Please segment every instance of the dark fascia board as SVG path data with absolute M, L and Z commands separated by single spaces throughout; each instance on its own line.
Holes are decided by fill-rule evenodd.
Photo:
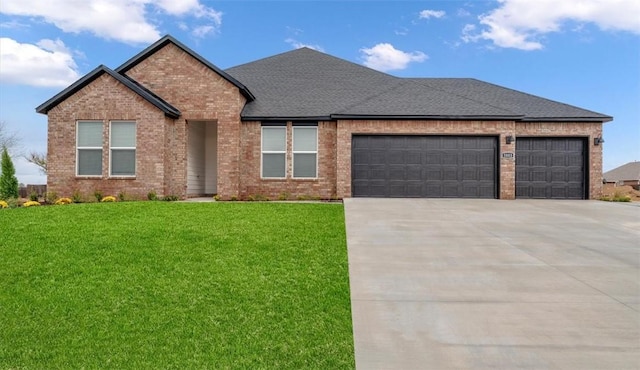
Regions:
M 274 117 L 252 116 L 241 116 L 242 121 L 251 121 L 274 122 L 289 122 L 287 121 L 296 122 L 301 122 L 322 121 L 329 121 L 334 120 L 329 116 L 316 116 L 294 117 Z
M 106 73 L 161 110 L 168 116 L 175 119 L 181 115 L 180 111 L 166 102 L 135 83 L 131 80 L 115 72 L 104 65 L 100 65 L 64 90 L 53 97 L 36 108 L 36 113 L 47 114 L 49 110 L 56 106 L 63 101 L 83 88 L 103 74 Z
M 334 120 L 342 119 L 357 120 L 521 120 L 524 116 L 520 115 L 508 116 L 488 116 L 484 115 L 480 116 L 470 115 L 373 115 L 351 114 L 335 114 L 330 117 Z
M 601 122 L 603 123 L 612 121 L 613 117 L 604 115 L 599 117 L 525 117 L 520 121 L 527 122 Z
M 172 43 L 194 58 L 237 87 L 245 98 L 250 102 L 256 99 L 246 86 L 222 70 L 217 67 L 194 51 L 170 35 L 166 35 L 133 57 L 114 70 L 118 73 L 124 74 L 129 70 L 169 43 Z

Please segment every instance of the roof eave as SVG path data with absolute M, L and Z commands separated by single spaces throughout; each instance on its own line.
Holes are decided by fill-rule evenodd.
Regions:
M 480 115 L 377 115 L 355 114 L 332 114 L 331 118 L 335 120 L 340 119 L 365 120 L 373 120 L 371 119 L 380 120 L 519 120 L 524 117 L 520 115 L 506 116 Z
M 116 72 L 122 74 L 134 67 L 149 56 L 168 44 L 168 43 L 172 43 L 197 60 L 234 85 L 238 88 L 243 96 L 249 101 L 255 100 L 255 96 L 250 91 L 247 87 L 227 73 L 214 65 L 206 59 L 170 35 L 166 35 L 115 69 Z
M 521 121 L 526 122 L 601 122 L 603 123 L 612 121 L 613 117 L 609 116 L 591 117 L 527 117 L 522 118 Z
M 251 121 L 266 121 L 264 122 L 272 121 L 270 122 L 279 121 L 294 121 L 292 122 L 301 121 L 328 121 L 332 120 L 332 116 L 275 116 L 277 117 L 271 116 L 242 116 L 241 120 L 246 122 Z
M 36 113 L 46 114 L 54 107 L 86 86 L 105 73 L 109 75 L 143 98 L 156 107 L 164 112 L 166 116 L 176 119 L 182 114 L 179 110 L 165 102 L 155 97 L 137 86 L 129 79 L 111 70 L 103 64 L 96 68 L 62 91 L 36 108 Z

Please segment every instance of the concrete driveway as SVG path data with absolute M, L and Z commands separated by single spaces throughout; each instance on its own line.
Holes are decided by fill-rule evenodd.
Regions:
M 636 204 L 618 204 L 595 201 L 416 199 L 357 199 L 345 199 L 345 206 L 356 364 L 358 369 L 494 369 L 498 368 L 565 369 L 640 369 L 640 206 Z

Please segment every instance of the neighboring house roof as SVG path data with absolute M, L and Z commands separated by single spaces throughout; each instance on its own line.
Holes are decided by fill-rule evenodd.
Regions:
M 510 119 L 538 121 L 610 121 L 612 117 L 473 79 L 441 78 L 399 78 L 307 48 L 306 47 L 228 69 L 228 73 L 248 85 L 256 96 L 256 100 L 247 104 L 242 113 L 243 120 L 287 119 L 374 118 Z
M 256 99 L 246 86 L 224 71 L 220 69 L 188 47 L 169 35 L 166 35 L 159 40 L 136 55 L 114 70 L 120 74 L 124 74 L 129 70 L 171 42 L 176 46 L 181 49 L 192 57 L 200 62 L 238 88 L 245 98 L 249 101 Z
M 131 79 L 125 76 L 115 72 L 104 65 L 101 65 L 53 97 L 36 108 L 36 112 L 46 114 L 51 109 L 99 77 L 106 73 L 155 106 L 164 112 L 168 116 L 172 118 L 178 118 L 181 114 L 179 110 L 168 103 L 150 91 Z
M 640 161 L 633 161 L 606 172 L 603 175 L 604 180 L 607 182 L 630 181 L 635 180 L 640 180 Z

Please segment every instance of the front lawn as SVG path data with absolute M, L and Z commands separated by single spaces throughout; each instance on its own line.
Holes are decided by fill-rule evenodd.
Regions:
M 128 203 L 88 204 L 0 210 L 0 368 L 323 368 L 354 368 L 353 345 L 343 207 L 336 204 L 209 203 L 132 202 Z

